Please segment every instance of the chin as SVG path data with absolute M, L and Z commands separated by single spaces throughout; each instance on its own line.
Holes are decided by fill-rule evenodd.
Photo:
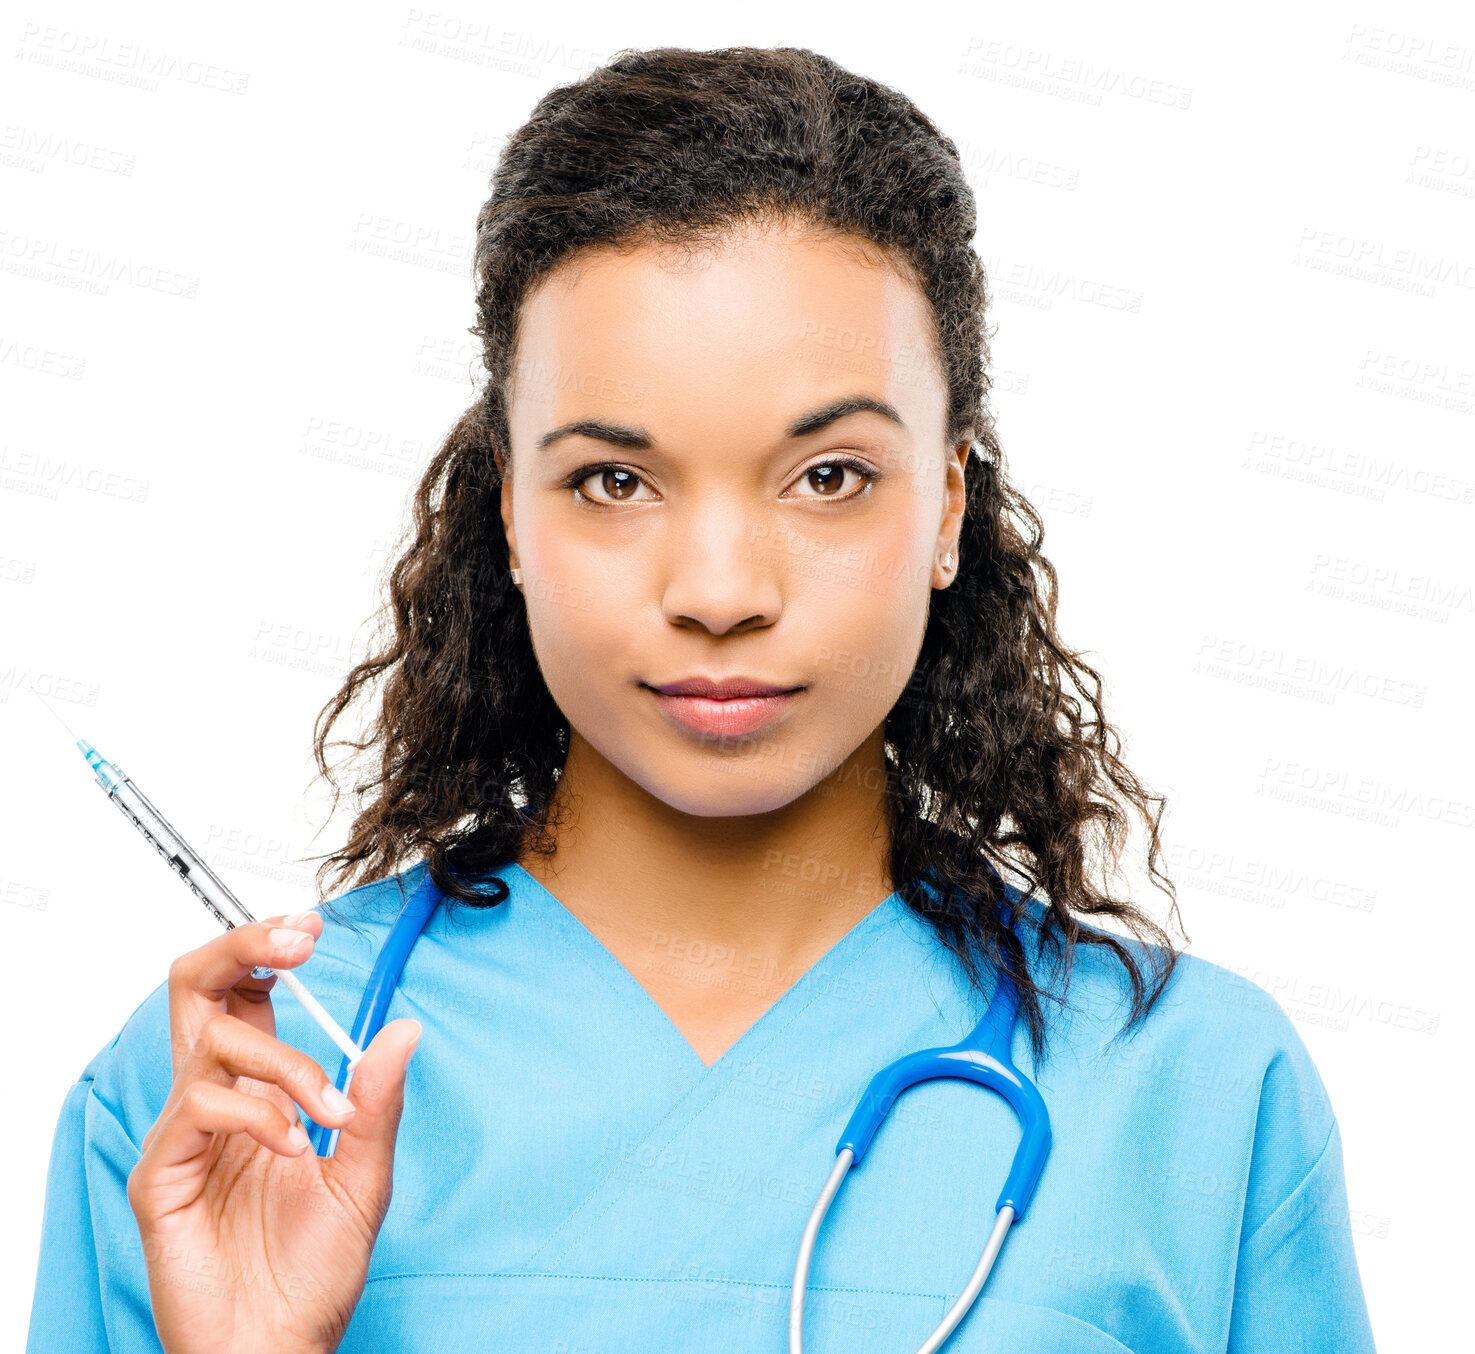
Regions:
M 768 813 L 784 808 L 813 787 L 809 780 L 797 781 L 785 773 L 777 759 L 752 758 L 716 766 L 709 765 L 685 774 L 663 770 L 655 775 L 635 777 L 648 792 L 675 811 L 697 818 L 720 818 L 743 817 Z

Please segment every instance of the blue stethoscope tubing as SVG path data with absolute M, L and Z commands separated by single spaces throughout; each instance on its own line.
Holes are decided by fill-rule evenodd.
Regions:
M 442 898 L 428 871 L 406 900 L 377 956 L 349 1035 L 360 1049 L 365 1049 L 383 1026 L 390 1003 L 412 949 Z M 321 1157 L 332 1157 L 336 1148 L 339 1130 L 315 1123 L 309 1135 L 315 1152 Z M 342 1092 L 346 1092 L 351 1078 L 349 1059 L 343 1055 L 334 1085 Z
M 956 1044 L 907 1054 L 873 1076 L 837 1143 L 835 1162 L 803 1233 L 791 1291 L 789 1333 L 789 1354 L 802 1354 L 802 1323 L 808 1271 L 820 1224 L 850 1169 L 859 1165 L 892 1105 L 905 1090 L 924 1081 L 946 1078 L 969 1080 L 1001 1095 L 1012 1106 L 1022 1131 L 1011 1168 L 996 1203 L 996 1222 L 968 1285 L 916 1354 L 934 1354 L 964 1317 L 984 1285 L 1011 1224 L 1022 1218 L 1044 1167 L 1052 1139 L 1048 1111 L 1035 1085 L 1013 1065 L 1011 1048 L 1017 1021 L 1018 997 L 1013 983 L 1000 974 L 985 1014 L 972 1031 Z M 350 1035 L 364 1049 L 381 1029 L 409 955 L 442 898 L 427 872 L 403 904 L 375 960 Z M 310 1136 L 318 1156 L 333 1156 L 339 1132 L 316 1123 Z M 335 1085 L 345 1092 L 352 1076 L 347 1056 L 342 1057 Z
M 968 1284 L 915 1354 L 934 1354 L 962 1320 L 981 1291 L 1012 1223 L 1022 1218 L 1042 1172 L 1052 1141 L 1048 1111 L 1035 1085 L 1012 1062 L 1011 1046 L 1017 1021 L 1018 997 L 1014 984 L 1001 973 L 983 1018 L 965 1038 L 950 1046 L 918 1051 L 898 1059 L 873 1077 L 844 1130 L 836 1147 L 836 1162 L 809 1217 L 802 1239 L 791 1289 L 789 1329 L 789 1354 L 803 1354 L 802 1327 L 808 1272 L 819 1228 L 834 1198 L 852 1167 L 858 1166 L 898 1095 L 922 1081 L 949 1078 L 969 1080 L 1000 1094 L 1012 1106 L 1022 1131 L 1011 1168 L 996 1203 L 996 1221 Z

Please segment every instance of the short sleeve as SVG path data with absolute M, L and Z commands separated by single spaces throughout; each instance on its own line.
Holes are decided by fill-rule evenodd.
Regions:
M 127 1196 L 127 1178 L 140 1153 L 112 1112 L 95 1093 L 93 1080 L 87 1076 L 69 1089 L 58 1121 L 48 1171 L 38 1268 L 26 1349 L 31 1354 L 162 1354 L 150 1306 L 140 1236 Z
M 105 1354 L 108 1348 L 102 1317 L 97 1263 L 84 1170 L 85 1108 L 91 1081 L 78 1081 L 67 1093 L 55 1132 L 46 1183 L 44 1221 L 27 1348 L 28 1354 L 44 1354 L 48 1351 L 76 1350 L 84 1354 Z
M 1269 1062 L 1262 1085 L 1236 1266 L 1227 1354 L 1372 1354 L 1375 1348 L 1354 1249 L 1347 1200 L 1340 1131 L 1319 1076 L 1290 1019 L 1278 1013 L 1279 1049 Z
M 115 1037 L 90 1060 L 64 1098 L 53 1140 L 48 1171 L 37 1269 L 26 1354 L 163 1354 L 153 1318 L 142 1241 L 127 1195 L 127 1181 L 141 1154 L 141 1142 L 165 1103 L 172 1080 L 168 1035 L 168 982 L 159 984 L 140 1003 Z

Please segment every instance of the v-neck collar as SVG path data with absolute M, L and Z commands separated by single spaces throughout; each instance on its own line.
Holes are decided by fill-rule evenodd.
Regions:
M 823 990 L 826 979 L 833 978 L 863 954 L 874 937 L 909 911 L 898 890 L 891 893 L 848 930 L 808 968 L 711 1064 L 707 1065 L 658 1002 L 603 942 L 525 867 L 513 861 L 508 870 L 538 914 L 559 933 L 569 952 L 579 956 L 646 1026 L 694 1081 L 715 1077 L 743 1059 L 773 1031 L 785 1024 Z

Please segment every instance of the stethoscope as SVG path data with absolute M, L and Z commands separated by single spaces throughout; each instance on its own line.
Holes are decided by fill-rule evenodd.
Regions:
M 1047 1109 L 1035 1085 L 1012 1064 L 1011 1049 L 1019 1002 L 1014 984 L 1000 974 L 986 1013 L 972 1031 L 955 1045 L 918 1051 L 898 1059 L 873 1077 L 836 1145 L 836 1162 L 809 1217 L 801 1241 L 791 1289 L 789 1324 L 789 1354 L 802 1354 L 802 1328 L 808 1272 L 819 1228 L 849 1170 L 859 1165 L 892 1105 L 904 1091 L 925 1081 L 948 1078 L 969 1080 L 998 1093 L 1012 1106 L 1021 1128 L 1021 1139 L 996 1206 L 996 1222 L 966 1288 L 914 1354 L 935 1354 L 967 1313 L 983 1287 L 1011 1225 L 1022 1218 L 1043 1169 L 1052 1139 Z M 364 1049 L 381 1028 L 409 954 L 442 897 L 427 872 L 402 907 L 374 962 L 350 1035 Z M 316 1125 L 311 1136 L 319 1156 L 332 1156 L 339 1131 Z M 352 1075 L 345 1055 L 334 1084 L 345 1092 Z M 490 896 L 495 903 L 509 896 L 506 884 L 498 880 L 501 897 Z

